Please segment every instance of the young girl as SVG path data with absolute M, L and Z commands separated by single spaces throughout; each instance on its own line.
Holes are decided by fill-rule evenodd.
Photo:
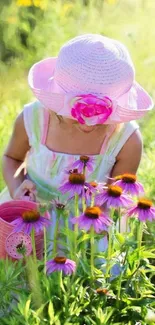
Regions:
M 2 193 L 0 200 L 2 202 L 12 199 L 26 198 L 27 193 L 31 200 L 35 199 L 41 202 L 47 202 L 60 197 L 59 187 L 69 179 L 66 171 L 72 169 L 72 165 L 83 156 L 93 159 L 95 166 L 92 172 L 88 172 L 87 181 L 107 182 L 109 176 L 113 177 L 125 173 L 136 173 L 141 158 L 142 148 L 142 140 L 138 125 L 133 120 L 140 118 L 153 107 L 152 99 L 135 80 L 135 73 L 133 64 L 127 49 L 118 41 L 95 34 L 89 34 L 76 37 L 65 44 L 61 49 L 58 57 L 52 57 L 36 63 L 30 70 L 28 78 L 29 84 L 37 100 L 24 106 L 23 110 L 17 118 L 15 122 L 13 133 L 3 156 L 3 174 L 8 190 Z M 24 161 L 25 169 L 19 168 Z

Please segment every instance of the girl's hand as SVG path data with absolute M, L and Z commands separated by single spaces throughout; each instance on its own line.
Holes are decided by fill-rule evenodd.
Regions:
M 21 200 L 36 201 L 36 193 L 37 193 L 35 184 L 32 181 L 28 180 L 24 180 L 22 184 L 16 189 L 12 196 L 14 200 Z

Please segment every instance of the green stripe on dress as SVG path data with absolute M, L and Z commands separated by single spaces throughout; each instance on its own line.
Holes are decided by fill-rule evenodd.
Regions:
M 40 142 L 41 136 L 40 120 L 40 116 L 39 112 L 40 114 L 39 110 L 41 109 L 38 105 L 38 103 L 35 103 L 33 110 L 32 122 L 33 124 L 33 132 L 35 136 L 37 148 Z
M 52 199 L 60 197 L 62 195 L 56 188 L 51 186 L 52 185 L 47 184 L 43 179 L 39 178 L 37 174 L 29 167 L 28 168 L 28 174 L 31 180 L 35 183 L 37 191 L 37 196 L 41 199 L 48 201 L 51 201 Z

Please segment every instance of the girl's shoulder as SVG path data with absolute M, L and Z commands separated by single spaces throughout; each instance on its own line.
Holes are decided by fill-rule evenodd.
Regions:
M 112 155 L 113 157 L 117 157 L 117 156 L 120 151 L 124 146 L 128 140 L 135 132 L 135 131 L 139 129 L 139 125 L 134 121 L 130 121 L 130 122 L 122 124 L 121 124 L 111 138 L 108 145 L 107 149 L 107 153 L 108 155 Z

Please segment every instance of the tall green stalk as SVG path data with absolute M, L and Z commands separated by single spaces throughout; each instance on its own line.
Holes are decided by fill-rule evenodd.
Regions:
M 44 226 L 44 272 L 46 275 L 46 270 L 47 256 L 47 242 L 46 233 L 46 229 Z
M 36 248 L 35 243 L 35 230 L 33 226 L 31 233 L 32 247 L 33 251 L 33 255 L 34 263 L 37 264 Z
M 117 307 L 119 308 L 120 301 L 121 295 L 121 286 L 123 274 L 123 273 L 122 269 L 121 272 L 119 276 L 118 288 L 117 295 Z M 124 266 L 127 260 L 129 250 L 129 246 L 126 250 L 126 254 L 123 262 L 123 266 Z
M 74 258 L 76 259 L 77 241 L 78 233 L 78 225 L 79 224 L 75 223 L 74 228 L 74 256 L 75 256 Z M 78 194 L 75 194 L 75 217 L 78 217 L 79 213 L 78 200 Z
M 137 241 L 138 255 L 139 258 L 138 258 L 140 261 L 140 252 L 142 243 L 143 229 L 143 222 L 140 221 L 140 226 L 137 230 Z
M 90 257 L 91 271 L 91 276 L 93 279 L 94 275 L 94 250 L 95 246 L 93 245 L 95 245 L 94 236 L 94 228 L 95 227 L 91 226 L 90 233 L 90 243 L 91 253 Z
M 112 223 L 112 224 L 109 228 L 109 233 L 108 248 L 107 263 L 106 268 L 106 272 L 105 276 L 107 281 L 109 281 L 110 273 L 111 256 L 113 252 L 113 231 L 114 223 Z M 111 209 L 111 218 L 113 222 L 114 209 Z
M 57 245 L 58 235 L 59 225 L 60 215 L 60 211 L 58 210 L 56 210 L 56 224 L 54 233 L 53 248 L 53 254 L 52 254 L 54 258 L 57 254 Z
M 66 215 L 64 218 L 65 218 L 65 223 L 66 237 L 67 246 L 69 247 L 69 252 L 72 260 L 74 257 L 74 255 L 72 241 L 70 240 L 69 229 L 69 219 Z
M 86 208 L 86 202 L 85 197 L 82 197 L 82 206 L 83 214 Z M 83 175 L 85 176 L 86 171 L 86 167 L 84 164 L 83 171 Z
M 93 192 L 91 195 L 91 207 L 95 206 L 94 205 L 95 199 L 95 194 Z

